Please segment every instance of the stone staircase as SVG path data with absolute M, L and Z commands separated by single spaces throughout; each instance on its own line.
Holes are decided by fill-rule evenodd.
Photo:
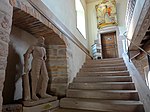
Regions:
M 113 59 L 93 60 L 88 60 L 83 66 L 79 73 L 78 73 L 76 78 L 74 78 L 73 82 L 69 84 L 69 85 L 66 98 L 61 99 L 60 102 L 60 108 L 54 111 L 55 112 L 144 112 L 143 104 L 139 101 L 139 98 L 138 93 L 135 88 L 133 81 L 132 83 L 132 78 L 129 73 L 122 58 L 115 58 L 117 59 Z

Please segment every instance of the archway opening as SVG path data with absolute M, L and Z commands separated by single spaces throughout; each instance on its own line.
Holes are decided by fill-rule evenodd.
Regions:
M 50 79 L 48 87 L 48 93 L 56 95 L 61 96 L 65 95 L 68 81 L 67 76 L 67 61 L 66 50 L 66 46 L 65 42 L 56 31 L 53 30 L 54 26 L 51 26 L 51 23 L 48 23 L 49 27 L 43 23 L 37 18 L 36 18 L 32 15 L 18 8 L 14 7 L 13 16 L 13 24 L 12 31 L 10 37 L 9 52 L 7 69 L 4 87 L 3 96 L 4 100 L 3 104 L 11 104 L 15 103 L 16 100 L 18 100 L 22 99 L 22 83 L 23 67 L 24 61 L 23 54 L 25 53 L 29 46 L 36 44 L 37 40 L 37 37 L 41 36 L 45 37 L 46 41 L 45 42 L 47 53 L 47 67 Z

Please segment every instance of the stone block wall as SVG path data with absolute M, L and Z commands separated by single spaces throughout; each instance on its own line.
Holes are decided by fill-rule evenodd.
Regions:
M 5 78 L 5 71 L 7 63 L 8 50 L 9 36 L 11 30 L 12 18 L 12 10 L 13 10 L 9 2 L 9 0 L 0 0 L 0 112 L 2 111 L 2 106 L 3 100 L 2 93 L 3 89 L 3 85 Z
M 50 79 L 49 86 L 48 85 L 50 92 L 51 92 L 55 95 L 59 96 L 63 96 L 65 95 L 68 82 L 68 74 L 67 69 L 68 71 L 67 63 L 66 50 L 66 46 L 64 45 L 49 45 L 47 48 L 47 66 Z
M 3 105 L 3 107 L 2 112 L 22 112 L 22 104 L 12 104 L 8 105 Z
M 145 55 L 143 56 L 138 58 L 138 57 L 133 59 L 132 61 L 137 69 L 141 75 L 144 81 L 146 82 L 147 78 L 147 74 L 144 73 L 146 73 L 145 68 L 147 68 L 148 64 L 148 60 L 147 55 Z

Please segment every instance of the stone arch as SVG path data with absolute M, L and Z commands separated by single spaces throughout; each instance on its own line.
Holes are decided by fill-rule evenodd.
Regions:
M 56 95 L 61 95 L 59 96 L 65 95 L 65 91 L 67 86 L 68 79 L 67 81 L 67 57 L 66 52 L 67 44 L 67 40 L 59 30 L 58 28 L 57 28 L 46 19 L 43 15 L 33 8 L 32 7 L 28 7 L 25 3 L 21 2 L 18 0 L 9 0 L 11 5 L 13 6 L 13 26 L 15 26 L 27 32 L 33 36 L 36 37 L 42 36 L 45 37 L 46 41 L 46 48 L 48 52 L 47 57 L 48 55 L 48 62 L 47 60 L 49 72 L 49 76 L 52 76 L 51 81 L 52 84 L 49 84 L 49 88 L 51 88 L 52 92 Z M 52 53 L 51 51 L 57 52 L 55 50 L 56 49 L 59 56 L 56 57 L 56 55 L 52 58 L 51 53 Z M 60 66 L 60 65 L 56 67 L 56 63 L 60 63 L 60 60 L 62 60 L 63 66 Z M 57 70 L 63 70 L 61 71 L 57 71 L 57 75 L 55 71 Z M 52 61 L 53 59 L 53 66 L 50 65 L 52 65 Z M 65 81 L 63 80 L 62 79 L 62 78 L 66 80 Z M 59 84 L 56 83 L 58 82 Z M 61 57 L 60 55 L 61 53 Z M 56 74 L 53 74 L 54 73 Z

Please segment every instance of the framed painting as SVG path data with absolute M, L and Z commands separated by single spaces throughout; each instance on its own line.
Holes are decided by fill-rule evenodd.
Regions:
M 115 26 L 119 25 L 117 24 L 117 20 L 116 5 L 116 1 L 114 0 L 102 0 L 99 4 L 95 6 L 96 8 L 97 22 L 97 28 L 100 29 L 111 26 Z

